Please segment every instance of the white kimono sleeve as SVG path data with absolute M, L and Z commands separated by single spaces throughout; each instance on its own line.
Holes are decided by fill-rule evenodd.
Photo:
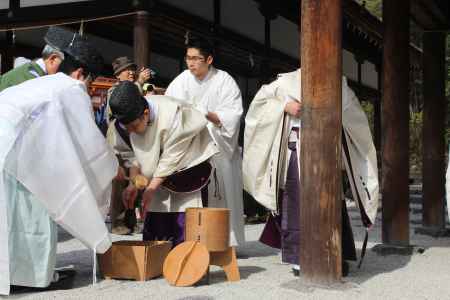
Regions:
M 219 95 L 219 105 L 212 111 L 217 114 L 222 125 L 220 128 L 210 124 L 210 131 L 217 143 L 221 146 L 220 148 L 227 156 L 231 158 L 237 146 L 240 127 L 240 121 L 243 111 L 241 93 L 236 83 L 231 77 L 227 77 L 223 83 Z
M 94 122 L 88 96 L 80 86 L 73 86 L 54 96 L 59 101 L 51 101 L 32 117 L 28 127 L 21 133 L 7 159 L 7 170 L 31 192 L 44 205 L 52 219 L 90 248 L 95 249 L 99 253 L 103 253 L 112 245 L 107 229 L 104 223 L 104 216 L 107 210 L 111 180 L 117 172 L 117 162 L 112 152 Z

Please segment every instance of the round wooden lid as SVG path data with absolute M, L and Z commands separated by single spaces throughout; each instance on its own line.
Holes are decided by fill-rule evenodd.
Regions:
M 178 245 L 169 253 L 164 262 L 163 269 L 163 274 L 165 278 L 171 285 L 178 286 L 191 286 L 200 280 L 206 273 L 208 269 L 210 259 L 209 252 L 205 246 L 197 241 L 188 241 Z

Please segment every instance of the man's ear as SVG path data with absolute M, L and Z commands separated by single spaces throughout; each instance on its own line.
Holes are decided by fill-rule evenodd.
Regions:
M 55 61 L 56 59 L 60 59 L 60 56 L 54 53 L 53 53 L 47 58 L 49 62 L 50 61 Z
M 206 62 L 209 66 L 210 65 L 213 63 L 213 56 L 211 55 L 209 55 L 206 60 Z
M 75 70 L 71 73 L 71 77 L 78 80 L 83 81 L 85 79 L 83 73 L 83 68 L 79 67 L 81 68 L 79 68 Z

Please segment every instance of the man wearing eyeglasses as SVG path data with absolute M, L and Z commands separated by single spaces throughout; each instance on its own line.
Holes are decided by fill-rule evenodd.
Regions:
M 168 87 L 165 94 L 190 103 L 205 116 L 208 121 L 207 127 L 209 132 L 221 152 L 212 158 L 217 171 L 218 185 L 210 184 L 208 188 L 208 206 L 229 208 L 231 213 L 230 220 L 230 242 L 231 246 L 241 245 L 245 242 L 243 212 L 243 196 L 241 166 L 241 155 L 238 144 L 238 140 L 241 116 L 243 112 L 241 94 L 238 86 L 235 81 L 227 72 L 217 69 L 213 65 L 214 55 L 212 46 L 207 40 L 192 37 L 186 47 L 185 60 L 188 68 L 174 79 Z

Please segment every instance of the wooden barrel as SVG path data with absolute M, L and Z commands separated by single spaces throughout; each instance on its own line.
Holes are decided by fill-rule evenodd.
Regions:
M 226 251 L 229 247 L 229 235 L 230 231 L 229 226 L 230 213 L 229 209 L 221 208 L 187 208 L 186 211 L 185 236 L 185 241 L 198 241 L 205 245 L 209 251 Z

